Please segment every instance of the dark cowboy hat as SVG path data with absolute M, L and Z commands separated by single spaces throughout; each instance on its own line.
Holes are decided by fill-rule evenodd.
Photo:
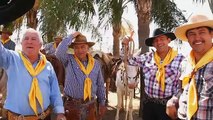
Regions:
M 33 7 L 33 6 L 35 2 L 35 0 L 1 0 L 0 5 L 0 24 L 4 24 L 10 22 L 11 22 L 18 18 L 24 14 Z
M 96 43 L 92 42 L 87 42 L 87 40 L 85 36 L 81 34 L 79 35 L 78 35 L 70 45 L 69 47 L 73 48 L 75 46 L 73 45 L 80 44 L 88 44 L 89 47 L 91 47 Z
M 161 29 L 162 28 L 158 28 L 154 30 L 153 35 L 152 37 L 148 38 L 145 40 L 145 44 L 148 46 L 154 46 L 152 45 L 155 38 L 161 35 L 165 35 L 171 39 L 172 40 L 176 39 L 176 37 L 174 33 L 170 32 L 166 32 Z
M 9 29 L 5 28 L 4 27 L 2 31 L 0 31 L 0 35 L 3 33 L 5 33 L 9 35 L 12 35 L 12 33 Z

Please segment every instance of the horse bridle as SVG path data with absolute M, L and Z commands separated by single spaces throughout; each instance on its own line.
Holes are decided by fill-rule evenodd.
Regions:
M 124 81 L 124 77 L 126 72 L 125 68 L 124 70 L 119 68 L 118 71 L 120 70 L 121 72 L 121 82 L 122 80 L 125 87 L 126 85 Z M 136 82 L 139 77 L 140 73 L 140 72 L 139 68 L 138 68 L 136 76 L 133 77 L 134 82 Z M 127 79 L 130 78 L 127 73 Z

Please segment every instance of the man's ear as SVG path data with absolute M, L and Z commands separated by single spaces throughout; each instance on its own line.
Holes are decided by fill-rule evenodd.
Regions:
M 168 42 L 170 43 L 171 42 L 171 38 L 168 37 Z

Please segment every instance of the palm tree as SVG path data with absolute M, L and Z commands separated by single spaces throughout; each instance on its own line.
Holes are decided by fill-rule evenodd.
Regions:
M 164 28 L 164 29 L 169 31 L 181 24 L 185 22 L 186 22 L 186 20 L 180 9 L 178 9 L 175 3 L 169 0 L 161 0 L 159 3 L 159 0 L 133 0 L 137 14 L 138 18 L 138 26 L 139 44 L 139 48 L 143 47 L 142 48 L 142 53 L 144 53 L 148 51 L 148 47 L 145 46 L 144 40 L 149 37 L 150 30 L 149 26 L 152 21 L 158 25 L 159 27 Z
M 107 29 L 112 26 L 113 34 L 112 32 L 113 38 L 113 54 L 115 57 L 119 57 L 120 45 L 121 30 L 122 26 L 122 17 L 124 10 L 127 6 L 127 4 L 131 1 L 129 0 L 97 0 L 96 2 L 98 3 L 99 11 L 99 23 L 98 27 L 104 27 L 104 29 Z
M 77 31 L 78 30 L 83 30 L 88 29 L 93 27 L 92 24 L 92 19 L 95 14 L 94 1 L 92 0 L 83 0 L 85 1 L 79 0 L 63 0 L 59 2 L 54 0 L 44 0 L 41 4 L 40 9 L 41 15 L 40 19 L 41 25 L 40 29 L 43 33 L 44 35 L 48 35 L 51 39 L 53 35 L 60 34 L 64 35 L 64 33 L 66 33 L 67 28 L 72 28 Z
M 213 14 L 213 0 L 208 0 L 211 11 Z
M 213 0 L 208 0 L 209 6 L 210 7 L 212 14 L 213 12 Z M 194 2 L 204 4 L 206 1 L 207 0 L 193 0 Z
M 76 30 L 79 30 L 88 28 L 94 28 L 94 27 L 91 23 L 92 18 L 95 14 L 94 4 L 94 0 L 83 0 L 85 1 L 79 0 L 63 0 L 59 2 L 55 0 L 35 0 L 35 4 L 32 9 L 23 16 L 17 21 L 12 22 L 10 26 L 15 27 L 13 26 L 17 26 L 13 29 L 20 29 L 20 28 L 23 24 L 23 22 L 26 17 L 27 23 L 27 27 L 31 27 L 36 29 L 39 25 L 39 28 L 42 33 L 44 38 L 47 38 L 47 42 L 53 41 L 52 40 L 53 36 L 58 35 L 56 34 L 64 35 L 66 32 L 67 28 L 72 28 Z M 94 34 L 96 32 L 97 34 L 97 29 L 93 29 Z

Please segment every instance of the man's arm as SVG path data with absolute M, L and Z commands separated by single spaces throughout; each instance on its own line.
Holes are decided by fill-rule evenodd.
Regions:
M 64 108 L 62 99 L 60 90 L 58 82 L 56 75 L 54 71 L 54 69 L 55 68 L 51 67 L 51 72 L 50 81 L 51 79 L 50 88 L 51 86 L 50 90 L 51 90 L 50 96 L 51 104 L 53 107 L 53 112 L 55 113 L 59 113 L 57 114 L 62 113 L 64 113 Z
M 0 43 L 0 67 L 2 67 L 6 69 L 7 67 L 8 69 L 9 63 L 9 59 L 12 55 L 11 54 L 12 51 L 10 51 L 3 46 L 1 42 Z
M 70 35 L 66 37 L 62 40 L 62 41 L 57 48 L 56 52 L 56 56 L 63 64 L 67 64 L 66 63 L 68 59 L 67 55 L 69 54 L 66 53 L 68 49 L 68 47 L 71 43 L 73 38 L 73 37 L 74 36 Z
M 64 38 L 59 45 L 56 50 L 56 57 L 65 65 L 66 64 L 68 63 L 66 63 L 68 59 L 67 54 L 68 56 L 67 52 L 68 48 L 72 41 L 76 36 L 80 34 L 80 32 L 74 32 L 74 33 Z
M 99 104 L 105 106 L 105 102 L 106 98 L 105 97 L 106 95 L 104 94 L 106 94 L 104 85 L 104 81 L 103 76 L 101 71 L 101 67 L 99 70 L 99 71 L 97 79 L 98 79 L 97 84 L 97 95 Z

